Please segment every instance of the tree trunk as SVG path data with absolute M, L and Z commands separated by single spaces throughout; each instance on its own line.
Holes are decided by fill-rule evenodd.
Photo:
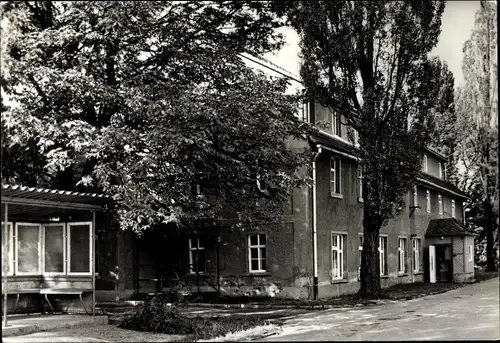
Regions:
M 486 255 L 487 259 L 486 270 L 489 271 L 496 271 L 495 261 L 494 240 L 495 219 L 493 213 L 492 204 L 486 199 L 484 203 L 486 222 L 485 220 L 486 228 L 485 226 L 486 236 Z
M 360 289 L 357 295 L 362 298 L 379 298 L 381 294 L 380 274 L 379 261 L 378 247 L 379 233 L 381 225 L 375 223 L 379 222 L 368 217 L 365 210 L 363 223 L 364 229 L 364 236 L 361 263 L 361 282 Z

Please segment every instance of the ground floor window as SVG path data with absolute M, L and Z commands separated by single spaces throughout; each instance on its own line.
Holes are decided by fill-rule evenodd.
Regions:
M 41 224 L 23 223 L 16 223 L 16 232 L 15 236 L 16 240 L 16 274 L 21 275 L 26 275 L 41 274 Z
M 12 230 L 12 224 L 8 224 L 10 228 L 5 232 L 2 225 L 2 257 L 4 266 L 8 266 L 10 274 L 23 275 L 38 275 L 42 274 L 55 275 L 91 275 L 92 255 L 92 222 L 60 223 L 42 224 L 34 223 L 15 223 L 15 230 Z M 5 240 L 6 233 L 9 238 Z
M 12 223 L 8 223 L 6 227 L 2 221 L 1 228 L 2 255 L 2 275 L 12 275 L 13 273 L 13 230 Z
M 387 249 L 387 237 L 383 236 L 380 236 L 379 239 L 378 251 L 379 253 L 379 261 L 380 275 L 386 275 L 387 273 L 387 267 L 386 269 L 387 263 L 387 253 L 386 255 Z
M 359 258 L 358 275 L 358 280 L 360 280 L 361 270 L 362 259 L 362 255 L 364 239 L 363 234 L 359 234 L 359 244 L 358 248 L 359 254 Z
M 266 234 L 253 234 L 248 236 L 248 247 L 249 269 L 250 272 L 263 272 L 267 271 L 267 264 L 266 241 Z
M 401 274 L 405 274 L 406 272 L 406 238 L 399 238 L 398 241 L 398 273 Z
M 44 255 L 43 272 L 47 274 L 64 274 L 66 270 L 65 265 L 66 256 L 65 231 L 65 227 L 64 223 L 56 223 L 52 224 L 47 224 L 43 225 L 44 247 Z
M 189 239 L 189 264 L 190 268 L 189 273 L 202 273 L 206 271 L 206 267 L 205 262 L 206 261 L 205 248 L 201 243 L 199 238 L 195 238 L 193 239 Z
M 344 259 L 344 247 L 345 235 L 342 234 L 332 233 L 332 242 L 331 246 L 332 250 L 332 280 L 344 279 L 345 262 Z
M 417 238 L 413 240 L 413 245 L 412 250 L 413 254 L 412 258 L 413 262 L 413 269 L 414 273 L 419 272 L 420 272 L 420 252 L 421 240 Z
M 91 272 L 90 268 L 91 238 L 91 223 L 68 223 L 68 240 L 69 270 L 69 274 L 87 274 Z

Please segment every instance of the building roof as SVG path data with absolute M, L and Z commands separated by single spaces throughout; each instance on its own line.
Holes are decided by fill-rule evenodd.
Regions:
M 473 232 L 468 230 L 463 223 L 458 220 L 454 218 L 446 218 L 442 219 L 434 219 L 430 220 L 425 236 L 428 237 L 433 237 L 456 236 L 469 236 L 478 235 Z
M 429 187 L 435 189 L 441 190 L 448 193 L 459 197 L 463 199 L 467 199 L 468 198 L 467 194 L 466 194 L 457 187 L 450 182 L 433 176 L 421 171 L 420 171 L 417 177 L 417 181 L 424 184 Z
M 1 209 L 3 221 L 5 214 L 5 204 L 7 204 L 7 212 L 8 218 L 46 218 L 62 214 L 69 214 L 78 211 L 100 211 L 105 210 L 108 204 L 111 204 L 112 199 L 102 194 L 88 193 L 51 189 L 21 186 L 19 185 L 1 184 L 2 192 L 1 199 L 2 205 Z
M 441 162 L 446 162 L 447 160 L 446 156 L 438 152 L 432 148 L 428 147 L 423 148 L 423 149 L 426 153 L 430 154 L 439 159 L 443 161 Z

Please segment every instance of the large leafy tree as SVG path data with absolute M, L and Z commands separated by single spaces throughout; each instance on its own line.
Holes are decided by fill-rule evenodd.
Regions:
M 455 109 L 455 102 L 454 79 L 453 73 L 449 69 L 446 63 L 434 57 L 433 61 L 437 68 L 441 70 L 440 78 L 441 84 L 438 89 L 438 101 L 434 110 L 433 119 L 434 117 L 434 128 L 431 134 L 431 141 L 429 145 L 431 148 L 447 157 L 447 160 L 445 172 L 448 180 L 457 184 L 457 153 L 458 135 L 460 130 Z
M 486 239 L 487 270 L 495 270 L 495 239 L 498 240 L 498 104 L 497 33 L 497 8 L 496 3 L 481 1 L 481 7 L 476 14 L 475 25 L 470 38 L 464 45 L 464 55 L 462 66 L 465 80 L 457 95 L 457 112 L 460 126 L 468 129 L 462 131 L 459 140 L 458 154 L 462 168 L 462 186 L 470 195 L 471 220 L 478 226 L 483 228 Z
M 270 9 L 271 3 L 246 1 L 199 2 L 195 1 L 119 1 L 87 2 L 13 1 L 3 3 L 4 20 L 8 25 L 2 35 L 7 41 L 4 51 L 2 71 L 8 83 L 7 94 L 20 105 L 2 112 L 2 129 L 6 139 L 2 148 L 2 178 L 32 186 L 47 186 L 85 191 L 103 191 L 115 198 L 121 226 L 138 231 L 163 223 L 183 223 L 216 215 L 223 204 L 229 203 L 242 221 L 273 220 L 292 189 L 305 184 L 309 180 L 295 172 L 307 161 L 308 153 L 288 150 L 287 139 L 310 133 L 310 128 L 296 120 L 297 98 L 286 94 L 287 83 L 283 80 L 272 79 L 247 68 L 238 56 L 244 51 L 259 55 L 282 46 L 282 37 L 275 32 L 282 22 Z M 268 198 L 264 212 L 257 198 Z
M 316 99 L 332 110 L 342 114 L 346 123 L 359 132 L 360 155 L 364 172 L 363 184 L 365 199 L 363 210 L 364 241 L 361 266 L 361 287 L 358 295 L 365 297 L 376 297 L 380 294 L 379 261 L 377 250 L 380 228 L 404 207 L 404 196 L 413 183 L 417 172 L 420 168 L 419 149 L 429 143 L 432 124 L 432 116 L 438 97 L 435 91 L 441 84 L 441 68 L 426 56 L 436 44 L 440 33 L 441 17 L 444 7 L 444 1 L 286 1 L 281 9 L 288 13 L 291 24 L 299 33 L 302 59 L 301 72 L 309 96 Z

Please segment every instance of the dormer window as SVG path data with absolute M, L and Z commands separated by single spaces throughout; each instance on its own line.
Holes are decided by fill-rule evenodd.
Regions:
M 428 171 L 428 157 L 425 153 L 423 159 L 423 171 L 427 173 Z
M 340 119 L 341 115 L 340 114 L 332 113 L 332 133 L 335 135 L 340 137 L 341 135 L 341 123 Z
M 438 163 L 439 171 L 439 178 L 442 179 L 443 179 L 443 167 L 442 162 L 440 162 Z

